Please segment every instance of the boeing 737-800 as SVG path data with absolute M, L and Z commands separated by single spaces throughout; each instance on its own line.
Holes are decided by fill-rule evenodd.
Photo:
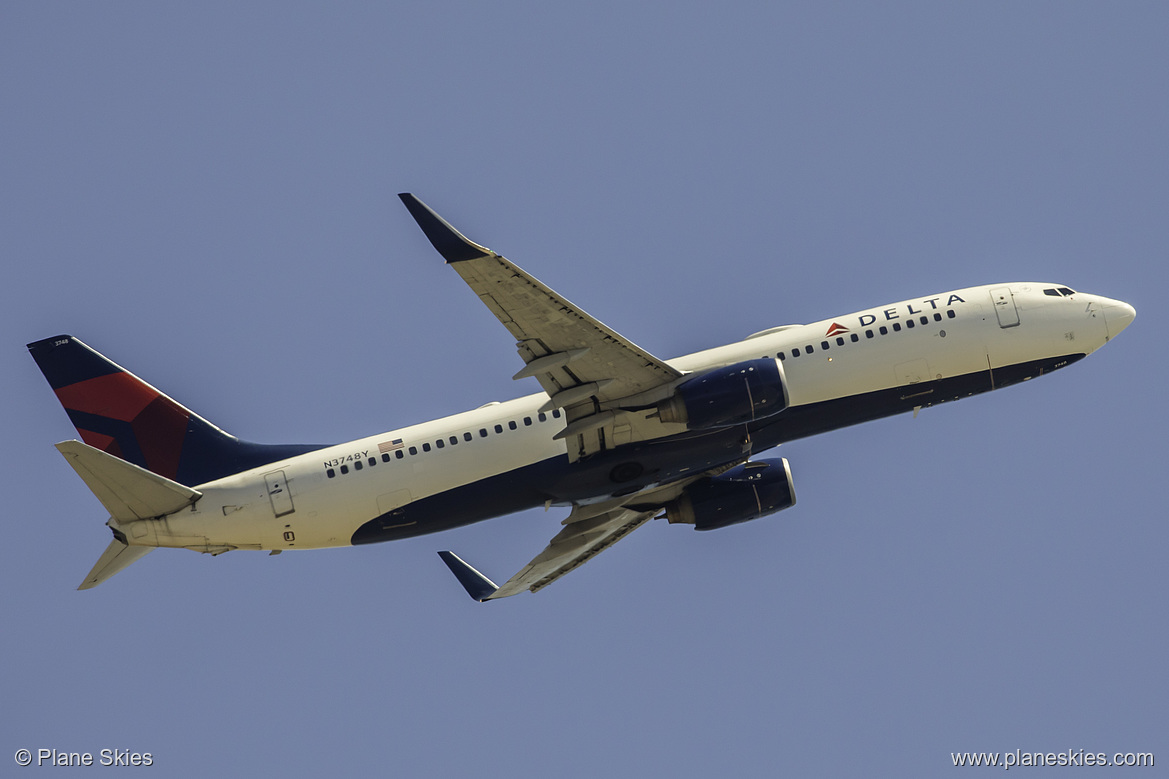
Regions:
M 765 516 L 795 505 L 796 497 L 787 460 L 755 456 L 791 440 L 1016 384 L 1065 367 L 1100 348 L 1132 322 L 1136 311 L 1125 303 L 1051 283 L 999 283 L 920 297 L 806 324 L 769 328 L 735 343 L 664 361 L 617 333 L 498 254 L 465 237 L 410 193 L 400 198 L 432 244 L 511 334 L 524 365 L 513 378 L 535 377 L 544 392 L 336 445 L 260 445 L 233 437 L 69 335 L 34 342 L 28 347 L 82 438 L 56 445 L 108 512 L 113 540 L 78 589 L 94 587 L 156 547 L 183 548 L 214 555 L 233 550 L 293 550 L 367 544 L 431 533 L 538 506 L 570 509 L 549 546 L 500 587 L 451 552 L 438 553 L 474 599 L 482 601 L 537 590 L 560 578 L 655 516 L 707 531 Z

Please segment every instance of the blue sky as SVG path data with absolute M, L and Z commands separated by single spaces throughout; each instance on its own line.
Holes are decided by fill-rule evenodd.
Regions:
M 931 775 L 947 771 L 952 751 L 1148 751 L 1169 762 L 1164 498 L 1164 313 L 1169 203 L 1169 10 L 1161 3 L 427 3 L 76 3 L 7 2 L 0 25 L 0 375 L 7 404 L 6 541 L 2 555 L 0 762 L 20 748 L 151 751 L 158 776 L 354 773 L 598 776 Z M 474 240 L 499 251 L 641 346 L 665 358 L 739 339 L 751 332 L 974 284 L 1041 279 L 1132 302 L 1139 318 L 1114 344 L 1064 372 L 1024 386 L 783 446 L 800 498 L 794 510 L 710 534 L 654 522 L 548 590 L 482 606 L 469 600 L 433 552 L 449 547 L 503 580 L 544 547 L 562 516 L 536 510 L 409 542 L 276 556 L 158 551 L 92 592 L 73 591 L 108 541 L 102 509 L 51 445 L 75 435 L 23 344 L 71 332 L 233 434 L 261 442 L 341 442 L 539 389 L 509 380 L 520 364 L 507 334 L 433 251 L 394 195 L 413 190 Z

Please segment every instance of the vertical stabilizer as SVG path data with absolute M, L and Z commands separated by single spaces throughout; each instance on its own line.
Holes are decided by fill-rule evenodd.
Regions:
M 238 440 L 70 335 L 62 335 L 29 344 L 28 348 L 86 445 L 181 484 L 192 486 L 320 448 L 312 445 L 261 445 Z

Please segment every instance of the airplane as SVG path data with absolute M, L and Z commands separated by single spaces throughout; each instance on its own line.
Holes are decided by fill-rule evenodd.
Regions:
M 665 361 L 642 349 L 492 250 L 471 241 L 411 193 L 398 195 L 431 244 L 510 333 L 523 364 L 513 379 L 536 378 L 542 392 L 336 445 L 264 445 L 237 439 L 68 334 L 33 342 L 28 348 L 82 438 L 55 445 L 105 508 L 113 540 L 77 589 L 91 589 L 159 546 L 217 555 L 231 550 L 297 550 L 368 544 L 433 533 L 535 507 L 564 507 L 570 511 L 546 549 L 500 586 L 449 550 L 438 553 L 470 596 L 480 602 L 543 589 L 653 518 L 713 531 L 793 507 L 797 499 L 787 459 L 757 456 L 789 441 L 1014 385 L 1065 367 L 1102 347 L 1134 321 L 1135 309 L 1127 303 L 1049 283 L 1019 282 L 970 287 L 884 305 L 807 324 L 772 327 L 727 345 Z

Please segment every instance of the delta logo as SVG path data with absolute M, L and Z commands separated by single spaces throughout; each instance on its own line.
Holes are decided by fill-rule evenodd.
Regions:
M 835 322 L 833 322 L 828 329 L 826 333 L 826 337 L 830 337 L 842 333 L 849 332 L 849 328 L 841 325 Z

